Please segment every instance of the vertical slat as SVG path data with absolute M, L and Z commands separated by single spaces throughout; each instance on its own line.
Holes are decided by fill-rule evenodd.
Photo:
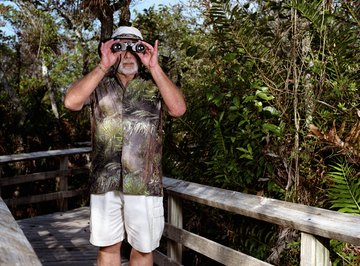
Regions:
M 183 222 L 182 203 L 181 199 L 172 195 L 168 195 L 168 223 L 179 228 L 183 228 Z M 167 251 L 167 255 L 175 262 L 181 264 L 182 262 L 182 245 L 175 242 L 171 240 L 168 240 Z
M 59 181 L 59 191 L 67 191 L 68 189 L 68 176 L 66 175 L 61 175 Z M 66 211 L 68 208 L 68 202 L 67 198 L 60 198 L 58 202 L 59 209 L 62 211 Z M 63 156 L 65 157 L 60 157 L 60 170 L 67 170 L 68 168 L 68 156 Z
M 331 266 L 331 264 L 329 252 L 327 248 L 318 240 L 317 240 L 315 236 L 302 232 L 301 235 L 301 247 L 300 266 Z

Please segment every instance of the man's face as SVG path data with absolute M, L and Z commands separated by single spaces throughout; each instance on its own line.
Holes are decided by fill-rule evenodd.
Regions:
M 125 51 L 121 53 L 120 58 L 120 63 L 117 71 L 122 74 L 127 75 L 133 75 L 137 74 L 139 69 L 139 65 L 138 60 L 134 53 L 129 51 Z M 135 43 L 137 41 L 126 39 L 122 39 L 118 41 L 124 43 L 133 42 Z

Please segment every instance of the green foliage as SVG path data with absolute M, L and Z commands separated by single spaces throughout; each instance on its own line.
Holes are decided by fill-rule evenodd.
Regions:
M 341 212 L 355 214 L 360 215 L 360 181 L 359 177 L 355 172 L 353 167 L 346 162 L 339 162 L 335 164 L 330 166 L 332 171 L 328 173 L 330 185 L 330 187 L 328 190 L 328 194 L 329 200 L 331 204 L 331 208 L 337 210 Z
M 332 265 L 336 266 L 347 265 L 351 266 L 354 265 L 359 265 L 360 260 L 360 256 L 357 251 L 357 247 L 353 245 L 347 244 L 337 240 L 331 240 L 330 243 L 331 247 L 335 254 L 331 257 Z
M 260 189 L 259 185 L 257 180 L 262 177 L 266 167 L 261 144 L 265 145 L 267 136 L 276 133 L 280 139 L 283 133 L 280 127 L 271 123 L 278 112 L 268 112 L 268 108 L 259 108 L 259 106 L 271 107 L 268 102 L 274 98 L 268 96 L 264 93 L 259 94 L 259 89 L 254 88 L 254 95 L 249 96 L 245 96 L 242 102 L 238 96 L 234 96 L 229 91 L 224 98 L 212 97 L 208 97 L 211 103 L 217 107 L 219 113 L 213 123 L 214 128 L 209 139 L 211 147 L 210 156 L 206 163 L 208 167 L 206 174 L 213 177 L 216 185 L 231 189 L 251 191 L 255 188 Z

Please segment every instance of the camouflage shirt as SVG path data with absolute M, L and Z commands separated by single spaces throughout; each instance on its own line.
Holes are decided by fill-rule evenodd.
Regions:
M 91 193 L 103 193 L 108 191 L 119 190 L 126 194 L 162 196 L 162 173 L 161 168 L 162 146 L 162 104 L 159 91 L 153 82 L 137 78 L 129 82 L 126 88 L 114 78 L 105 77 L 92 94 L 90 99 L 92 114 L 92 132 L 93 150 L 91 168 Z

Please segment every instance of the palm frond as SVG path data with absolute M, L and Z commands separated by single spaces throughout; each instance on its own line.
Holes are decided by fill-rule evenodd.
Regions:
M 332 209 L 336 209 L 340 212 L 356 214 L 360 215 L 360 179 L 356 176 L 353 168 L 346 162 L 340 162 L 336 164 L 331 166 L 332 171 L 328 173 L 329 179 L 331 182 L 331 186 L 328 191 L 328 196 L 330 200 L 331 206 Z

